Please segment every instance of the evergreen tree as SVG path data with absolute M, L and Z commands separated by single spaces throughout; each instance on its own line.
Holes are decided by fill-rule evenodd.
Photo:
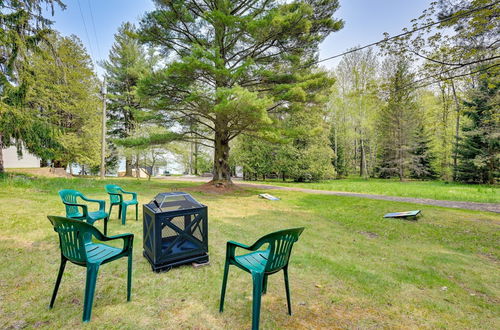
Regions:
M 486 183 L 493 184 L 497 182 L 500 177 L 500 106 L 499 108 L 500 100 L 500 77 L 498 69 L 484 74 L 480 76 L 478 87 L 470 93 L 469 100 L 464 102 L 464 113 L 470 122 L 462 127 L 463 135 L 458 147 L 459 162 L 456 175 L 458 181 L 474 183 Z
M 99 164 L 101 119 L 97 112 L 101 105 L 98 80 L 93 71 L 91 59 L 80 40 L 76 36 L 62 37 L 54 34 L 48 37 L 51 46 L 41 45 L 41 52 L 35 54 L 25 63 L 28 73 L 25 74 L 25 79 L 28 83 L 24 103 L 31 113 L 38 112 L 37 120 L 47 122 L 53 129 L 55 133 L 53 139 L 57 142 L 57 146 L 53 146 L 50 159 L 58 167 L 65 167 L 69 164 L 74 163 L 85 164 L 89 166 L 95 166 Z M 57 60 L 51 58 L 50 52 L 54 53 Z
M 134 26 L 128 22 L 121 25 L 115 37 L 115 41 L 110 51 L 109 59 L 103 62 L 102 66 L 106 71 L 108 94 L 107 114 L 108 116 L 108 134 L 115 139 L 121 139 L 129 137 L 141 118 L 142 107 L 136 95 L 136 88 L 139 80 L 146 74 L 151 71 L 155 58 L 154 56 L 149 56 L 145 50 L 133 35 L 134 31 Z M 132 155 L 126 154 L 126 176 L 132 176 Z
M 40 115 L 25 106 L 24 101 L 28 86 L 24 76 L 24 63 L 34 52 L 39 50 L 40 44 L 46 42 L 46 37 L 51 33 L 50 26 L 52 22 L 43 16 L 44 5 L 54 10 L 54 5 L 64 6 L 60 0 L 1 0 L 0 5 L 0 174 L 4 172 L 3 157 L 2 149 L 16 142 L 19 153 L 23 144 L 31 152 L 40 156 L 49 157 L 51 148 L 56 144 L 52 137 L 53 131 Z
M 242 135 L 237 139 L 232 156 L 232 162 L 236 165 L 243 166 L 244 178 L 248 180 L 258 180 L 259 178 L 264 179 L 270 175 L 276 173 L 275 162 L 276 164 L 276 153 L 279 147 L 277 144 L 261 139 L 250 136 Z
M 383 66 L 387 83 L 384 90 L 386 102 L 380 113 L 379 124 L 379 129 L 381 149 L 379 169 L 379 176 L 384 178 L 396 176 L 402 181 L 407 175 L 412 159 L 410 151 L 412 146 L 415 128 L 417 107 L 415 102 L 414 91 L 410 86 L 413 80 L 413 75 L 410 70 L 410 62 L 405 57 L 394 55 L 386 59 Z
M 412 158 L 410 165 L 410 177 L 417 179 L 435 179 L 437 176 L 437 174 L 433 167 L 433 163 L 435 162 L 435 157 L 431 150 L 430 144 L 431 140 L 425 129 L 424 125 L 420 122 L 414 134 L 413 148 L 412 148 L 410 153 Z
M 338 0 L 298 0 L 286 2 L 274 0 L 266 1 L 173 0 L 169 1 L 156 1 L 156 10 L 147 14 L 142 21 L 139 35 L 143 41 L 159 49 L 165 56 L 166 67 L 142 81 L 140 92 L 161 115 L 166 122 L 175 119 L 182 124 L 182 118 L 188 119 L 185 125 L 178 125 L 186 132 L 192 133 L 214 146 L 214 183 L 231 184 L 230 165 L 230 142 L 239 135 L 246 132 L 255 133 L 272 126 L 272 113 L 287 112 L 291 102 L 308 102 L 316 88 L 328 80 L 325 74 L 316 74 L 303 68 L 310 66 L 316 59 L 319 44 L 328 34 L 341 28 L 342 22 L 331 17 L 338 7 Z M 190 132 L 187 123 L 198 122 L 204 129 L 194 132 Z

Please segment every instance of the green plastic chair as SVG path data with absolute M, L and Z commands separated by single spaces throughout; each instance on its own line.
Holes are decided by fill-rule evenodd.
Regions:
M 131 295 L 131 282 L 132 270 L 133 234 L 124 234 L 108 237 L 104 235 L 97 229 L 93 226 L 85 222 L 73 219 L 55 216 L 47 216 L 59 236 L 61 255 L 61 262 L 57 278 L 50 303 L 49 308 L 53 307 L 67 260 L 77 265 L 86 267 L 87 271 L 83 315 L 83 322 L 90 321 L 97 277 L 99 266 L 123 257 L 128 257 L 127 294 L 127 301 L 130 301 Z M 92 242 L 92 236 L 101 241 L 111 241 L 121 239 L 124 241 L 124 245 L 121 249 L 104 244 Z
M 90 199 L 86 197 L 80 192 L 75 190 L 69 189 L 64 189 L 59 191 L 59 194 L 62 200 L 65 205 L 66 211 L 66 217 L 74 219 L 82 220 L 86 220 L 90 224 L 94 224 L 95 221 L 102 219 L 104 219 L 104 234 L 107 235 L 107 224 L 109 217 L 108 213 L 105 212 L 105 200 L 98 200 Z M 84 201 L 98 203 L 99 205 L 99 211 L 89 212 L 88 210 L 88 206 L 84 204 L 78 203 L 78 198 L 80 198 Z M 80 213 L 79 207 L 82 209 Z
M 304 228 L 295 228 L 275 232 L 267 235 L 261 238 L 251 246 L 232 241 L 227 241 L 226 257 L 220 302 L 220 312 L 223 312 L 225 294 L 228 275 L 230 265 L 234 265 L 252 275 L 253 283 L 253 296 L 252 329 L 257 330 L 259 326 L 261 299 L 261 295 L 266 293 L 267 289 L 267 277 L 283 269 L 288 308 L 288 314 L 291 315 L 291 305 L 288 275 L 288 263 L 293 245 L 298 239 Z M 237 256 L 235 254 L 236 247 L 253 252 Z M 266 249 L 261 249 L 264 244 L 268 244 Z
M 136 215 L 136 222 L 138 219 L 138 206 L 137 193 L 125 191 L 117 185 L 109 184 L 105 186 L 105 188 L 110 197 L 110 206 L 109 213 L 111 216 L 112 208 L 115 204 L 119 206 L 119 217 L 121 217 L 122 225 L 125 225 L 126 219 L 127 207 L 130 205 L 136 205 L 135 211 Z M 123 194 L 128 194 L 132 195 L 132 199 L 126 201 L 123 197 Z

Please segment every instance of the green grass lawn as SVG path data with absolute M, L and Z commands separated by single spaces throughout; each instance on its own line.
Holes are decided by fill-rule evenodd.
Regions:
M 269 278 L 268 294 L 263 297 L 261 316 L 261 329 L 306 328 L 312 329 L 351 328 L 500 328 L 500 293 L 499 268 L 500 214 L 421 206 L 424 214 L 417 222 L 382 218 L 385 212 L 417 208 L 411 204 L 283 191 L 275 192 L 283 200 L 275 202 L 257 198 L 258 190 L 247 190 L 225 195 L 193 193 L 195 197 L 209 207 L 209 243 L 211 266 L 196 269 L 190 266 L 176 268 L 166 273 L 154 274 L 142 254 L 142 222 L 133 220 L 133 209 L 129 212 L 127 225 L 122 227 L 114 213 L 108 230 L 111 235 L 127 232 L 135 233 L 134 250 L 132 302 L 126 303 L 126 258 L 102 266 L 97 284 L 92 320 L 88 326 L 81 323 L 85 269 L 68 263 L 53 311 L 47 309 L 59 265 L 59 252 L 57 235 L 46 218 L 48 214 L 63 215 L 63 207 L 56 192 L 63 188 L 77 188 L 92 198 L 106 198 L 103 185 L 110 182 L 120 184 L 128 190 L 139 192 L 140 203 L 148 202 L 158 192 L 182 189 L 195 183 L 117 179 L 102 181 L 91 179 L 33 179 L 19 177 L 0 181 L 0 328 L 42 327 L 47 328 L 179 328 L 226 329 L 249 328 L 251 324 L 251 278 L 248 274 L 234 268 L 230 270 L 224 314 L 217 312 L 227 239 L 250 244 L 262 235 L 279 229 L 302 226 L 306 227 L 292 254 L 290 268 L 293 316 L 287 316 L 283 276 L 279 273 Z M 96 225 L 102 231 L 102 222 Z
M 466 201 L 475 202 L 500 203 L 500 185 L 475 185 L 455 183 L 451 183 L 439 181 L 412 181 L 400 182 L 399 180 L 385 179 L 377 179 L 347 178 L 349 179 L 331 180 L 327 180 L 319 182 L 304 183 L 286 182 L 275 180 L 261 181 L 261 183 L 292 187 L 297 187 L 321 190 L 353 192 L 385 195 L 392 196 L 427 198 L 441 200 Z

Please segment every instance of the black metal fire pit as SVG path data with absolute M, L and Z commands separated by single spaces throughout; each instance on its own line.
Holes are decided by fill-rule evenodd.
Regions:
M 195 262 L 204 263 L 208 262 L 208 228 L 207 207 L 197 201 L 187 193 L 178 192 L 160 193 L 149 203 L 143 205 L 143 254 L 150 263 L 154 271 L 168 271 L 174 266 Z

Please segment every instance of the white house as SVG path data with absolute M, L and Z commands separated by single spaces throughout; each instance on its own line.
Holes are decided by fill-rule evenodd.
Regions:
M 2 150 L 3 154 L 4 168 L 40 168 L 40 158 L 30 153 L 23 148 L 21 157 L 18 156 L 16 147 L 12 146 Z

